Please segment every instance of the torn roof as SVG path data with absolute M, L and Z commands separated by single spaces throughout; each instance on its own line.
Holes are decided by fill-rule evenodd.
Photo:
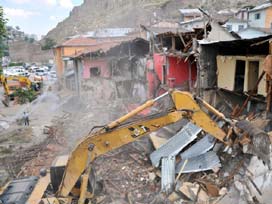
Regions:
M 94 45 L 96 43 L 96 39 L 92 38 L 88 38 L 81 36 L 76 37 L 72 38 L 57 46 L 58 47 L 73 46 L 87 46 Z
M 85 49 L 85 50 L 78 52 L 71 56 L 68 57 L 72 58 L 76 58 L 81 57 L 88 55 L 92 53 L 98 52 L 103 53 L 108 53 L 106 52 L 112 53 L 114 49 L 118 49 L 123 46 L 130 43 L 136 43 L 142 41 L 140 42 L 146 43 L 146 44 L 149 49 L 149 42 L 141 38 L 135 38 L 131 39 L 127 38 L 123 38 L 115 41 L 105 41 L 92 46 Z
M 212 42 L 208 42 L 204 40 L 199 41 L 199 43 L 203 48 L 208 47 L 217 50 L 219 55 L 245 55 L 250 56 L 250 55 L 254 56 L 259 55 L 265 55 L 269 54 L 269 40 L 272 39 L 272 35 L 268 36 L 249 39 L 242 39 L 227 41 Z
M 147 29 L 151 31 L 156 35 L 170 34 L 185 33 L 190 33 L 193 32 L 184 28 L 167 28 L 163 27 L 165 28 L 159 27 L 150 27 Z
M 245 45 L 257 43 L 262 41 L 272 39 L 272 35 L 267 36 L 261 37 L 249 39 L 239 39 L 227 41 L 216 41 L 210 42 L 205 39 L 197 41 L 199 42 L 199 44 L 203 45 L 207 44 L 208 45 L 218 45 L 229 44 L 230 46 L 233 45 L 237 45 L 241 46 L 242 44 L 246 44 Z
M 94 37 L 98 38 L 111 37 L 122 37 L 126 36 L 130 33 L 135 31 L 137 29 L 133 28 L 103 28 L 105 29 L 100 29 L 93 31 L 88 32 L 86 35 L 86 37 Z
M 180 13 L 184 15 L 185 16 L 197 16 L 195 15 L 200 16 L 202 15 L 202 12 L 198 9 L 179 9 Z
M 180 22 L 180 25 L 190 24 L 191 23 L 205 21 L 206 20 L 207 22 L 208 18 L 204 17 L 198 17 L 196 18 L 195 18 L 191 20 L 183 22 Z
M 237 23 L 235 22 L 240 23 L 246 23 L 249 21 L 241 19 L 235 17 L 231 17 L 233 18 L 228 19 L 227 23 L 230 22 Z
M 96 38 L 81 36 L 77 36 L 79 37 L 74 37 L 55 47 L 83 47 L 94 46 L 100 43 L 114 42 L 117 41 L 117 42 L 122 41 L 125 39 L 131 39 L 134 37 L 130 36 L 116 37 L 98 38 Z
M 251 12 L 252 12 L 261 10 L 266 9 L 272 6 L 272 3 L 268 2 L 270 3 L 265 3 L 255 7 L 252 9 L 248 11 Z
M 238 10 L 236 9 L 225 9 L 218 11 L 217 14 L 224 15 L 232 15 L 238 12 Z

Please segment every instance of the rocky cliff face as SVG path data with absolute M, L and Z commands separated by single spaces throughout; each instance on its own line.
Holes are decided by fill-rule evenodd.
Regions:
M 178 20 L 179 16 L 178 8 L 186 8 L 201 7 L 212 13 L 221 9 L 234 8 L 240 8 L 243 6 L 260 4 L 266 0 L 84 0 L 84 3 L 80 6 L 76 7 L 71 11 L 70 16 L 60 23 L 45 36 L 51 38 L 60 43 L 65 37 L 86 32 L 96 28 L 115 27 L 136 27 L 140 24 L 148 24 L 156 19 L 171 19 Z

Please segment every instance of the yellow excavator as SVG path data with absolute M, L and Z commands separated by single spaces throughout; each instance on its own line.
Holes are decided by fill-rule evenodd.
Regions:
M 1 82 L 4 88 L 5 100 L 1 102 L 3 102 L 7 107 L 9 103 L 9 101 L 14 99 L 14 93 L 16 90 L 17 89 L 21 88 L 30 89 L 34 89 L 35 91 L 39 91 L 39 88 L 36 87 L 41 87 L 41 83 L 43 83 L 38 81 L 32 82 L 29 78 L 22 76 L 8 76 L 6 77 L 2 75 L 1 78 Z
M 193 97 L 190 93 L 173 90 L 162 95 L 155 99 L 150 100 L 122 117 L 104 126 L 98 126 L 96 131 L 90 133 L 79 142 L 69 156 L 61 156 L 56 159 L 49 170 L 41 172 L 41 176 L 16 179 L 10 182 L 4 187 L 0 193 L 0 203 L 7 204 L 16 203 L 39 204 L 70 204 L 74 203 L 83 204 L 87 202 L 91 203 L 91 200 L 95 195 L 97 184 L 93 176 L 92 163 L 97 157 L 115 149 L 119 148 L 163 127 L 174 123 L 185 118 L 200 127 L 205 131 L 227 146 L 231 147 L 235 143 L 240 141 L 251 143 L 250 133 L 246 134 L 242 134 L 243 129 L 239 129 L 239 136 L 235 134 L 237 128 L 236 122 L 226 118 L 223 114 L 201 99 Z M 153 106 L 167 96 L 173 105 L 164 111 L 137 119 L 133 120 L 134 116 L 140 113 L 144 110 Z M 263 137 L 264 142 L 263 146 L 258 147 L 264 155 L 269 154 L 269 150 L 267 146 L 269 142 L 269 138 Z M 218 120 L 226 122 L 224 127 L 220 128 L 217 124 Z M 217 122 L 211 119 L 210 113 L 214 115 Z M 268 158 L 264 157 L 265 162 Z

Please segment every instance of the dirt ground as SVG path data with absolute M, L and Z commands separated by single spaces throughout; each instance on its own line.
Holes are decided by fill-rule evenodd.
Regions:
M 68 154 L 76 144 L 78 139 L 87 135 L 94 126 L 103 125 L 119 117 L 128 111 L 124 101 L 120 99 L 112 100 L 93 100 L 90 98 L 79 98 L 70 92 L 65 90 L 58 91 L 58 85 L 50 84 L 46 84 L 43 94 L 30 104 L 22 105 L 13 105 L 7 108 L 0 104 L 0 185 L 3 185 L 9 179 L 23 176 L 38 175 L 41 168 L 49 169 L 52 162 L 56 156 L 61 155 Z M 96 180 L 102 184 L 103 189 L 93 201 L 93 203 L 108 204 L 126 204 L 189 203 L 182 199 L 174 202 L 171 202 L 167 197 L 160 193 L 161 189 L 161 180 L 158 171 L 152 166 L 149 158 L 150 154 L 154 149 L 148 136 L 145 138 L 99 157 L 93 164 L 96 176 Z M 192 182 L 207 179 L 221 183 L 222 191 L 226 186 L 229 192 L 223 195 L 218 199 L 214 199 L 216 203 L 226 204 L 227 203 L 237 203 L 246 204 L 255 202 L 246 202 L 251 199 L 252 194 L 265 204 L 270 204 L 271 180 L 271 171 L 265 166 L 255 157 L 251 158 L 235 157 L 220 155 L 223 167 L 218 173 L 212 172 L 202 172 L 196 175 L 192 174 L 185 175 L 181 177 L 182 183 L 188 181 Z M 250 176 L 263 192 L 261 197 L 252 186 L 246 187 L 248 183 L 246 171 L 251 172 Z M 30 116 L 30 126 L 25 126 L 19 122 L 24 111 L 28 112 Z M 231 176 L 228 175 L 235 171 L 240 161 L 246 161 L 247 170 L 240 170 Z M 52 86 L 52 90 L 48 91 L 48 86 Z
M 50 91 L 47 91 L 48 84 L 44 90 L 43 94 L 30 104 L 20 105 L 12 105 L 8 108 L 1 105 L 0 114 L 1 127 L 0 140 L 0 160 L 3 164 L 0 169 L 1 181 L 2 185 L 9 179 L 23 176 L 38 175 L 41 168 L 49 168 L 55 157 L 59 155 L 68 154 L 75 145 L 78 139 L 88 134 L 93 126 L 106 124 L 122 115 L 127 111 L 125 108 L 122 100 L 111 101 L 110 105 L 107 101 L 92 100 L 92 101 L 77 100 L 79 98 L 68 91 L 58 91 L 56 85 L 50 85 L 54 88 Z M 97 199 L 101 203 L 130 203 L 130 201 L 141 203 L 149 203 L 155 199 L 157 193 L 160 189 L 160 182 L 154 178 L 149 178 L 153 169 L 149 161 L 147 153 L 150 149 L 150 143 L 147 138 L 145 140 L 125 146 L 125 147 L 107 154 L 96 160 L 94 166 L 96 170 L 97 178 L 103 180 L 103 191 Z M 30 126 L 25 126 L 22 124 L 18 123 L 25 111 L 29 113 L 30 121 Z

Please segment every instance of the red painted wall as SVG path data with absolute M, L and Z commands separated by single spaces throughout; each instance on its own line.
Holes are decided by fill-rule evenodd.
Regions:
M 169 65 L 168 73 L 167 74 L 167 78 L 175 78 L 175 86 L 173 87 L 178 87 L 182 86 L 189 81 L 189 61 L 185 62 L 184 59 L 179 59 L 175 57 L 167 57 Z M 192 76 L 191 80 L 194 81 L 196 80 L 196 76 L 197 72 L 196 71 L 196 67 L 194 63 L 192 66 Z
M 90 58 L 86 58 L 88 57 L 84 58 L 83 67 L 83 78 L 85 79 L 89 79 L 91 77 L 90 70 L 91 67 L 100 67 L 101 73 L 101 77 L 108 78 L 111 76 L 111 72 L 109 67 L 108 65 L 108 61 L 107 59 L 103 59 L 93 60 L 95 59 L 90 60 Z
M 163 64 L 164 65 L 165 64 L 167 68 L 166 75 L 166 80 L 167 78 L 166 84 L 170 87 L 179 88 L 188 87 L 189 75 L 189 61 L 185 62 L 184 59 L 179 59 L 175 57 L 170 57 L 158 54 L 154 54 L 153 57 L 153 61 L 152 59 L 148 60 L 147 65 L 147 77 L 149 92 L 149 97 L 151 98 L 160 93 L 163 93 L 159 90 L 159 85 L 162 81 Z M 191 69 L 192 71 L 192 85 L 193 85 L 196 79 L 197 71 L 196 66 L 197 65 L 193 64 Z M 173 80 L 168 80 L 170 79 L 175 79 Z

